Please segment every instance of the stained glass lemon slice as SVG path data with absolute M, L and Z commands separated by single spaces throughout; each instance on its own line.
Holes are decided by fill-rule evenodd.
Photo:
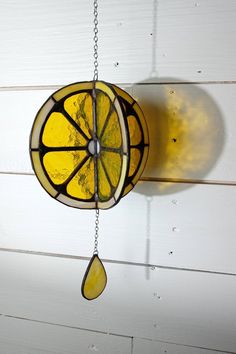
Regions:
M 128 171 L 128 136 L 122 109 L 114 89 L 102 82 L 85 82 L 71 85 L 63 88 L 52 95 L 42 107 L 36 117 L 32 130 L 30 142 L 30 149 L 33 168 L 41 184 L 52 197 L 65 204 L 80 208 L 95 208 L 106 209 L 116 204 L 121 197 L 124 189 L 124 184 Z
M 122 196 L 129 192 L 137 182 L 146 162 L 148 147 L 148 137 L 145 122 L 141 110 L 135 101 L 124 91 L 113 85 L 99 81 L 78 83 L 67 86 L 54 93 L 45 103 L 37 114 L 33 126 L 30 139 L 30 151 L 33 169 L 42 186 L 54 198 L 67 205 L 79 208 L 107 209 L 116 204 Z

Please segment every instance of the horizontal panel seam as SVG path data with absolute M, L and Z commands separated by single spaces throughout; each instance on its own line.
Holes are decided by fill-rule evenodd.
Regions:
M 228 181 L 210 180 L 190 179 L 170 178 L 149 177 L 141 177 L 138 181 L 145 182 L 168 183 L 197 184 L 215 185 L 230 186 L 236 186 L 236 181 Z M 36 175 L 32 172 L 26 172 L 6 171 L 0 171 L 0 175 L 5 175 L 26 176 L 34 176 Z
M 211 348 L 193 345 L 178 343 L 170 341 L 159 340 L 142 337 L 136 337 L 120 334 L 104 331 L 95 330 L 87 328 L 69 325 L 47 321 L 39 320 L 26 317 L 18 316 L 2 313 L 0 313 L 0 316 L 7 318 L 23 321 L 27 321 L 37 323 L 53 326 L 84 331 L 98 334 L 109 335 L 119 337 L 127 338 L 131 340 L 131 354 L 132 354 L 134 347 L 134 340 L 137 339 L 145 340 L 145 341 L 169 344 L 179 346 L 190 348 L 194 348 L 207 350 L 211 351 L 220 352 L 222 353 L 222 350 Z M 223 349 L 224 353 L 229 354 L 236 354 L 236 352 L 226 351 Z
M 223 84 L 236 84 L 236 80 L 213 80 L 209 81 L 205 80 L 207 81 L 179 81 L 148 82 L 136 82 L 126 83 L 122 82 L 118 83 L 114 83 L 115 85 L 124 86 L 122 87 L 153 85 L 199 85 L 204 84 L 208 85 Z M 0 86 L 0 91 L 25 91 L 46 90 L 57 90 L 68 84 L 56 85 L 52 84 L 50 85 L 34 85 L 4 86 Z
M 203 273 L 215 275 L 232 276 L 236 276 L 236 273 L 230 272 L 215 271 L 211 270 L 199 269 L 183 267 L 168 266 L 156 264 L 150 264 L 138 262 L 125 261 L 119 260 L 108 259 L 102 258 L 102 262 L 112 264 L 126 265 L 152 268 L 177 271 L 193 272 L 198 273 Z M 86 261 L 90 260 L 90 257 L 73 255 L 59 253 L 47 252 L 29 250 L 9 248 L 5 248 L 1 247 L 0 251 L 5 252 L 23 254 L 37 256 L 42 256 L 47 257 L 67 259 L 76 260 L 84 260 Z
M 26 317 L 16 316 L 8 314 L 0 313 L 0 316 L 7 317 L 5 318 L 10 318 L 18 320 L 26 321 L 44 324 L 54 326 L 62 327 L 66 328 L 79 330 L 89 332 L 101 334 L 114 336 L 119 337 L 127 338 L 131 339 L 133 337 L 126 335 L 121 334 L 117 334 L 110 332 L 102 331 L 90 329 L 76 326 L 72 326 L 64 324 L 57 323 L 46 321 L 28 318 Z
M 134 341 L 136 339 L 140 339 L 151 342 L 154 342 L 174 345 L 189 348 L 194 348 L 201 349 L 209 351 L 215 351 L 216 353 L 231 354 L 236 354 L 236 352 L 227 351 L 213 348 L 198 346 L 189 344 L 185 344 L 169 341 L 162 340 L 158 339 L 153 339 L 142 337 L 144 338 L 137 337 L 139 338 L 134 337 Z
M 170 183 L 197 184 L 217 185 L 230 186 L 236 186 L 236 181 L 228 181 L 210 180 L 194 179 L 174 178 L 169 178 L 149 177 L 142 177 L 138 180 L 145 182 L 158 182 L 165 183 L 163 182 Z

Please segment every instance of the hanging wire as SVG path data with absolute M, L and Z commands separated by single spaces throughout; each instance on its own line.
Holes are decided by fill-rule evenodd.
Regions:
M 98 80 L 98 0 L 94 0 L 94 22 L 94 31 L 93 29 L 94 35 L 93 39 L 94 43 L 94 75 L 93 79 L 94 81 Z
M 93 254 L 97 254 L 98 256 L 98 239 L 99 233 L 98 235 L 99 227 L 99 209 L 96 209 L 95 214 L 95 235 L 94 246 L 94 250 Z

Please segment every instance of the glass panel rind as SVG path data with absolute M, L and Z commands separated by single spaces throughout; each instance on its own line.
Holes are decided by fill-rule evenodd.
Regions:
M 87 153 L 86 151 L 52 151 L 45 154 L 43 158 L 43 164 L 52 182 L 57 185 L 64 183 L 82 161 L 86 157 Z
M 68 95 L 73 93 L 77 91 L 84 90 L 91 90 L 93 86 L 93 82 L 81 82 L 79 83 L 75 83 L 64 87 L 54 93 L 53 96 L 52 96 L 55 101 L 59 101 Z
M 52 98 L 49 98 L 44 104 L 38 112 L 33 125 L 31 133 L 30 142 L 30 148 L 33 149 L 37 149 L 39 146 L 40 136 L 41 130 L 47 116 L 47 115 L 52 108 L 55 103 Z
M 94 162 L 93 157 L 90 157 L 70 181 L 67 185 L 66 189 L 68 194 L 69 195 L 76 198 L 86 200 L 86 199 L 90 199 L 93 197 L 95 188 L 94 185 Z
M 39 152 L 32 151 L 31 154 L 33 165 L 33 166 L 35 173 L 41 184 L 48 193 L 53 197 L 55 197 L 57 193 L 57 192 L 52 186 L 45 175 L 41 164 Z
M 118 95 L 121 97 L 131 105 L 134 103 L 134 99 L 125 91 L 121 89 L 117 86 L 116 85 L 112 85 L 112 86 Z
M 97 206 L 97 208 L 105 210 L 110 208 L 117 204 L 117 202 L 115 198 L 113 197 L 112 196 L 109 200 L 104 202 L 105 201 L 101 202 L 98 201 Z
M 128 185 L 125 189 L 122 196 L 123 197 L 127 194 L 133 189 L 133 185 L 131 183 L 129 184 Z
M 122 158 L 122 166 L 121 173 L 118 185 L 115 192 L 114 196 L 117 201 L 121 196 L 121 192 L 122 193 L 126 180 L 127 175 L 128 161 L 128 157 L 125 155 L 123 155 Z
M 61 193 L 55 198 L 62 203 L 71 207 L 83 209 L 95 209 L 96 207 L 96 203 L 92 201 L 79 201 L 75 199 L 69 197 Z
M 86 92 L 82 92 L 71 96 L 66 99 L 64 103 L 64 109 L 77 124 L 86 135 L 87 136 L 91 138 L 92 137 L 93 125 L 93 102 L 90 93 Z
M 100 90 L 107 94 L 111 101 L 113 102 L 115 98 L 115 95 L 112 89 L 104 82 L 100 81 L 96 81 L 95 86 L 95 88 Z
M 78 146 L 86 146 L 87 142 L 85 138 L 80 134 L 76 128 L 72 126 L 62 113 L 57 112 L 53 112 L 49 117 L 46 122 L 42 136 L 42 141 L 45 146 L 50 147 L 57 147 Z

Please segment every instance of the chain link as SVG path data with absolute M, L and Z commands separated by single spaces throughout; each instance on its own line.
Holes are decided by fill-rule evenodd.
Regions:
M 94 254 L 98 254 L 98 238 L 99 234 L 98 236 L 99 226 L 99 209 L 96 209 L 95 220 L 95 233 L 94 248 L 94 252 L 93 252 Z
M 94 75 L 93 79 L 94 81 L 98 80 L 98 0 L 94 0 L 94 22 L 94 31 L 93 29 L 94 35 L 93 39 L 94 43 Z

